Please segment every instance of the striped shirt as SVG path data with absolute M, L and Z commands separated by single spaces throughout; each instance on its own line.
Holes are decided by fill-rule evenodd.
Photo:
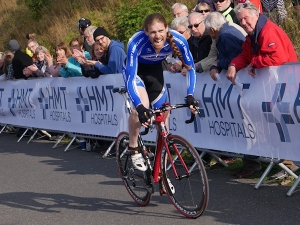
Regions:
M 275 9 L 277 9 L 279 15 L 281 19 L 283 19 L 287 17 L 287 12 L 285 8 L 284 1 L 282 0 L 261 0 L 261 2 L 263 6 L 263 11 L 266 12 L 270 12 Z

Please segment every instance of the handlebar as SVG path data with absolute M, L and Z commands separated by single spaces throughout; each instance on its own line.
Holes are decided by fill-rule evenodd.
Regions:
M 164 112 L 179 108 L 185 108 L 185 107 L 189 108 L 189 105 L 187 104 L 182 104 L 170 105 L 169 103 L 165 103 L 163 106 L 157 109 L 151 111 L 155 114 L 158 114 Z M 194 115 L 191 111 L 191 115 L 190 119 L 186 120 L 185 123 L 187 124 L 192 123 L 195 119 L 195 113 Z M 148 126 L 144 131 L 140 132 L 140 135 L 146 135 L 149 131 L 150 128 Z M 195 108 L 197 111 L 200 118 L 201 118 L 200 115 L 199 107 L 195 107 Z
M 152 110 L 153 114 L 157 114 L 175 109 L 180 108 L 185 108 L 185 107 L 189 108 L 189 105 L 185 103 L 186 104 L 180 104 L 170 105 L 170 103 L 164 103 L 162 107 L 158 108 L 159 109 Z M 121 87 L 117 87 L 112 89 L 113 93 L 118 93 L 123 95 L 127 92 L 126 87 L 122 86 Z M 192 123 L 195 119 L 195 114 L 191 113 L 191 115 L 190 119 L 186 120 L 185 123 L 187 124 Z M 147 128 L 145 128 L 145 130 L 141 132 L 140 131 L 140 135 L 146 135 L 149 131 L 149 127 Z M 200 118 L 201 118 L 199 108 L 194 106 L 194 107 L 197 111 Z

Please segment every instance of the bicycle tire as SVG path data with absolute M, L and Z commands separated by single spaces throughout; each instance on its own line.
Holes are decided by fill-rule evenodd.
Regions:
M 185 139 L 180 136 L 174 135 L 169 135 L 167 139 L 168 147 L 169 148 L 174 165 L 178 174 L 176 178 L 170 162 L 170 158 L 165 148 L 163 148 L 162 159 L 161 163 L 163 184 L 166 192 L 171 202 L 180 213 L 189 218 L 196 218 L 202 215 L 207 206 L 209 198 L 209 190 L 208 181 L 204 165 L 199 155 L 193 146 Z M 184 162 L 188 166 L 189 173 L 187 174 L 179 157 L 176 157 L 175 148 L 179 150 Z
M 116 152 L 116 158 L 118 166 L 118 171 L 119 175 L 122 180 L 125 187 L 129 194 L 136 203 L 141 206 L 146 206 L 150 202 L 151 198 L 151 194 L 146 186 L 145 181 L 149 176 L 147 176 L 147 171 L 143 172 L 136 169 L 134 167 L 132 164 L 130 154 L 126 154 L 127 148 L 129 141 L 129 134 L 126 132 L 121 132 L 117 137 L 115 142 Z

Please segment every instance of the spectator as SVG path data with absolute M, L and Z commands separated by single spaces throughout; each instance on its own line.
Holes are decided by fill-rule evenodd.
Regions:
M 5 78 L 9 80 L 13 80 L 14 78 L 14 72 L 12 66 L 12 59 L 14 58 L 14 54 L 11 51 L 7 50 L 9 51 L 5 51 L 2 56 L 3 62 L 3 71 L 5 75 Z
M 15 80 L 16 79 L 27 79 L 27 78 L 23 73 L 23 69 L 33 64 L 33 61 L 31 57 L 25 53 L 20 50 L 20 47 L 18 41 L 13 39 L 14 40 L 10 40 L 8 44 L 8 50 L 10 50 L 13 54 L 14 52 L 14 57 L 12 61 L 12 66 L 14 73 Z
M 89 19 L 85 18 L 80 18 L 78 22 L 78 29 L 80 36 L 84 38 L 83 49 L 84 50 L 88 52 L 92 51 L 91 50 L 91 44 L 90 46 L 84 35 L 84 32 L 87 27 L 91 26 L 91 21 Z
M 273 13 L 277 14 L 276 17 L 281 20 L 285 19 L 287 16 L 287 12 L 285 7 L 284 2 L 283 0 L 261 0 L 261 1 L 263 8 L 263 12 L 267 14 L 269 17 Z
M 220 12 L 226 19 L 227 21 L 232 22 L 238 24 L 239 24 L 239 22 L 235 13 L 232 7 L 231 6 L 231 0 L 214 0 L 214 4 L 215 4 L 216 11 Z
M 204 3 L 206 3 L 210 8 L 210 10 L 211 12 L 216 11 L 215 4 L 214 6 L 214 1 L 212 0 L 198 0 L 198 7 L 199 5 L 199 4 Z M 195 11 L 197 11 L 196 8 Z M 196 7 L 197 9 L 197 6 Z
M 63 77 L 73 77 L 80 76 L 84 75 L 82 73 L 80 62 L 78 62 L 77 55 L 76 57 L 77 52 L 81 52 L 84 56 L 85 58 L 90 59 L 91 59 L 90 53 L 86 51 L 83 50 L 83 42 L 78 38 L 73 38 L 69 43 L 72 55 L 72 56 L 68 58 L 68 61 L 65 65 L 64 62 L 66 61 L 64 61 L 60 70 L 60 75 Z
M 259 11 L 261 13 L 263 12 L 262 9 L 261 1 L 259 0 L 234 0 L 234 4 L 235 6 L 239 4 L 242 4 L 252 2 L 256 7 Z
M 48 64 L 49 71 L 53 78 L 54 77 L 58 77 L 61 75 L 59 74 L 61 67 L 62 63 L 61 62 L 65 60 L 67 63 L 67 60 L 72 54 L 68 47 L 64 42 L 59 42 L 55 47 L 55 52 L 56 64 L 55 64 L 52 56 L 52 63 L 51 65 L 51 60 L 48 60 L 49 66 Z
M 213 39 L 212 42 L 211 46 L 210 51 L 207 57 L 196 63 L 195 62 L 195 67 L 196 67 L 198 72 L 201 73 L 204 71 L 206 71 L 210 70 L 211 65 L 214 63 L 217 57 L 217 51 L 216 44 L 216 40 Z M 227 16 L 227 19 L 225 16 L 225 19 L 230 23 L 227 23 L 231 26 L 233 26 L 238 29 L 245 35 L 245 31 L 237 24 L 233 22 L 232 23 L 232 18 L 231 16 Z M 209 13 L 210 12 L 203 14 L 203 15 L 207 16 Z M 222 3 L 226 3 L 223 1 L 220 3 L 222 7 Z M 234 11 L 230 11 L 230 13 L 234 13 L 234 15 L 235 15 Z M 222 15 L 224 16 L 224 12 Z M 225 11 L 228 12 L 228 10 Z M 229 4 L 225 5 L 226 6 Z
M 52 61 L 52 58 L 48 50 L 43 46 L 38 46 L 35 51 L 35 55 L 37 60 L 34 64 L 27 67 L 29 69 L 33 72 L 35 77 L 52 77 L 52 76 L 49 70 L 49 63 L 50 65 L 54 64 L 48 61 Z
M 176 3 L 170 8 L 172 9 L 172 13 L 174 18 L 179 17 L 187 17 L 189 14 L 187 6 L 181 3 Z
M 37 41 L 33 39 L 29 39 L 27 43 L 27 48 L 30 50 L 33 55 L 32 56 L 33 61 L 35 62 L 37 60 L 35 55 L 35 51 L 36 49 L 39 45 Z
M 91 26 L 87 27 L 84 31 L 84 38 L 88 45 L 91 46 L 94 44 L 93 34 L 94 32 L 97 28 L 96 26 Z M 92 49 L 90 49 L 90 53 L 92 53 Z
M 175 30 L 184 36 L 187 41 L 189 46 L 190 46 L 192 38 L 191 31 L 188 27 L 189 26 L 188 19 L 187 17 L 178 17 L 174 19 L 173 20 L 171 24 L 171 29 Z M 172 59 L 172 63 L 170 60 L 168 56 L 167 58 L 167 62 L 169 60 L 167 67 L 167 70 L 174 73 L 179 72 L 181 72 L 182 68 L 182 63 L 178 58 L 176 59 Z
M 35 40 L 36 38 L 36 34 L 34 33 L 30 33 L 26 34 L 27 43 L 29 40 Z M 32 53 L 29 49 L 27 45 L 25 52 L 27 53 L 25 54 L 27 54 L 31 57 L 33 57 L 34 53 Z
M 188 17 L 189 24 L 188 28 L 190 29 L 193 36 L 192 35 L 192 40 L 189 41 L 190 45 L 189 45 L 191 53 L 193 56 L 194 61 L 196 69 L 199 71 L 199 66 L 197 63 L 208 56 L 211 49 L 212 41 L 211 37 L 205 32 L 205 28 L 204 21 L 206 17 L 206 16 L 197 12 L 192 12 Z M 183 70 L 182 73 L 185 74 L 183 73 L 187 70 Z
M 107 32 L 103 27 L 99 27 L 94 31 L 93 35 L 95 42 L 99 42 L 100 46 L 104 49 L 105 49 L 107 53 L 106 56 L 107 65 L 101 64 L 97 62 L 96 64 L 95 62 L 95 68 L 97 68 L 101 73 L 106 74 L 110 74 L 121 73 L 122 71 L 122 66 L 124 61 L 126 57 L 126 55 L 124 51 L 124 44 L 121 42 L 117 40 L 111 40 L 108 33 Z
M 95 42 L 92 46 L 92 56 L 93 60 L 84 60 L 81 66 L 83 74 L 86 77 L 97 78 L 101 75 L 102 75 L 101 71 L 95 68 L 95 64 L 98 63 L 105 65 L 107 65 L 106 52 L 104 48 L 100 45 L 100 43 Z
M 242 45 L 245 40 L 245 36 L 237 29 L 233 26 L 230 26 L 222 14 L 218 12 L 212 12 L 206 17 L 205 22 L 205 27 L 212 39 L 216 39 L 216 47 L 218 52 L 217 55 L 217 59 L 212 65 L 210 69 L 210 74 L 213 80 L 217 81 L 216 74 L 221 72 L 223 69 L 227 70 L 228 66 L 232 59 L 236 57 L 237 55 L 241 53 L 242 49 Z
M 195 7 L 195 11 L 199 13 L 201 13 L 205 16 L 207 16 L 211 11 L 210 6 L 206 3 L 200 3 Z
M 260 13 L 253 3 L 245 3 L 247 4 L 237 6 L 235 10 L 242 26 L 248 35 L 243 45 L 243 51 L 238 56 L 233 59 L 229 65 L 227 73 L 227 78 L 235 85 L 236 74 L 238 71 L 247 66 L 248 66 L 248 74 L 255 78 L 255 69 L 271 66 L 278 66 L 288 62 L 298 62 L 297 56 L 292 43 L 285 32 L 278 26 L 272 22 L 264 15 Z M 242 169 L 234 174 L 240 177 L 249 177 L 261 169 L 261 164 L 257 161 L 243 159 L 244 165 Z M 298 168 L 291 160 L 285 160 L 283 163 L 290 169 L 295 172 Z

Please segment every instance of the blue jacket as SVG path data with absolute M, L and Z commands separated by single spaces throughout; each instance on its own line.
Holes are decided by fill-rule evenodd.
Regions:
M 76 61 L 72 56 L 68 58 L 68 61 L 65 67 L 61 67 L 59 72 L 62 78 L 63 77 L 65 78 L 70 77 L 83 76 L 80 63 L 77 61 Z M 92 58 L 89 52 L 85 51 L 85 57 L 90 60 L 92 59 Z
M 242 52 L 242 44 L 244 43 L 245 39 L 244 35 L 237 29 L 235 27 L 231 26 L 227 23 L 224 24 L 220 30 L 220 32 L 216 41 L 216 45 L 218 52 L 217 57 L 218 63 L 217 65 L 219 72 L 223 69 L 227 70 L 230 63 L 232 59 L 233 59 Z
M 126 55 L 124 49 L 124 44 L 121 42 L 117 40 L 111 40 L 111 42 L 108 49 L 107 58 L 108 63 L 107 65 L 101 64 L 97 62 L 95 65 L 95 68 L 99 70 L 102 74 L 111 74 L 122 73 L 122 68 Z

